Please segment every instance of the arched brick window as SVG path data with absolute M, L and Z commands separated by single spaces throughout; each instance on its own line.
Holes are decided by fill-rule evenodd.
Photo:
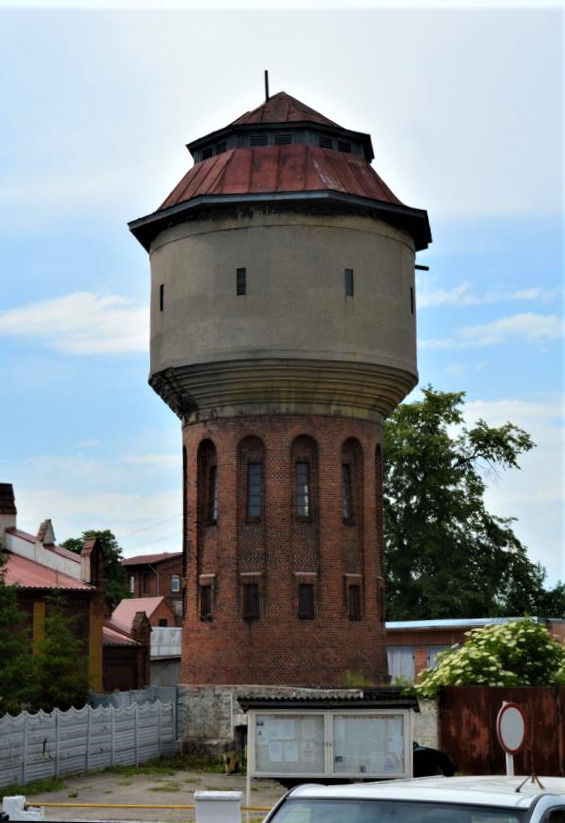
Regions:
M 218 518 L 218 473 L 216 449 L 214 443 L 208 439 L 201 442 L 198 451 L 198 518 L 200 523 L 205 526 L 216 525 Z
M 254 436 L 248 436 L 241 441 L 238 448 L 238 508 L 243 521 L 247 523 L 257 523 L 263 520 L 264 516 L 265 459 L 265 448 L 262 440 Z
M 291 462 L 293 474 L 293 480 L 292 484 L 293 492 L 292 510 L 295 520 L 301 522 L 313 522 L 317 520 L 318 476 L 318 449 L 316 441 L 311 437 L 303 435 L 296 438 L 292 444 L 291 457 Z
M 360 524 L 362 519 L 363 505 L 362 497 L 363 489 L 363 459 L 362 446 L 356 438 L 350 438 L 343 443 L 341 454 L 341 511 L 343 523 L 347 525 Z

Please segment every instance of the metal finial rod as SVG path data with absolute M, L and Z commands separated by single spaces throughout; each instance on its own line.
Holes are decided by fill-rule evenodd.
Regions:
M 269 85 L 268 70 L 264 70 L 265 84 L 265 100 L 268 101 L 269 99 Z

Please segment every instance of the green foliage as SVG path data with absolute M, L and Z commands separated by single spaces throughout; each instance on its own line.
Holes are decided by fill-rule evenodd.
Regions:
M 33 682 L 32 671 L 33 661 L 30 644 L 30 632 L 26 625 L 27 615 L 18 605 L 18 586 L 6 585 L 5 580 L 6 555 L 0 546 L 0 716 L 9 713 L 16 716 L 31 699 Z
M 104 556 L 105 583 L 104 581 L 105 601 L 112 612 L 123 598 L 128 597 L 126 574 L 121 562 L 123 558 L 122 550 L 111 530 L 86 530 L 80 538 L 70 538 L 62 542 L 62 546 L 76 553 L 81 553 L 85 540 L 97 537 L 102 545 Z
M 495 429 L 480 420 L 470 430 L 464 426 L 463 410 L 464 393 L 443 393 L 428 387 L 423 390 L 424 400 L 398 406 L 385 427 L 384 515 L 385 521 L 385 555 L 389 620 L 473 617 L 508 613 L 503 598 L 513 592 L 512 606 L 523 614 L 531 602 L 516 581 L 532 581 L 536 568 L 527 558 L 526 550 L 512 531 L 512 519 L 496 517 L 486 510 L 484 500 L 486 485 L 483 474 L 501 469 L 518 467 L 518 456 L 534 447 L 529 435 L 509 422 Z
M 415 686 L 416 693 L 423 697 L 436 697 L 441 686 L 477 685 L 500 686 L 534 686 L 565 685 L 565 648 L 549 634 L 545 626 L 528 618 L 505 624 L 493 624 L 467 632 L 465 644 L 461 647 L 455 647 L 438 655 L 438 664 L 436 668 L 426 670 L 421 674 L 420 683 Z
M 343 688 L 358 688 L 369 687 L 375 685 L 372 681 L 368 679 L 362 670 L 355 672 L 346 669 L 343 676 Z
M 65 602 L 60 592 L 56 591 L 46 597 L 46 611 L 44 636 L 36 645 L 34 659 L 34 676 L 35 690 L 32 707 L 36 710 L 41 709 L 48 712 L 55 708 L 65 710 L 71 707 L 80 708 L 86 703 L 89 686 L 89 678 L 87 668 L 87 656 L 84 652 L 83 643 L 76 635 L 79 616 L 71 614 L 65 607 Z

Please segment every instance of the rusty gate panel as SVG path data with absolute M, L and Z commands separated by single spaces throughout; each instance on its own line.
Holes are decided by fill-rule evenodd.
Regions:
M 514 757 L 514 769 L 516 774 L 535 774 L 551 776 L 565 776 L 564 750 L 565 730 L 563 712 L 565 689 L 546 687 L 466 687 L 447 687 L 442 690 L 439 701 L 439 734 L 440 748 L 446 752 L 456 765 L 458 771 L 464 774 L 505 774 L 505 756 L 496 736 L 496 717 L 504 701 L 517 703 L 526 715 L 526 741 L 523 751 Z

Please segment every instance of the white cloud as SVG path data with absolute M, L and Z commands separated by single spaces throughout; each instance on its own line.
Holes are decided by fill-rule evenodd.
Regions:
M 482 294 L 472 294 L 470 282 L 466 281 L 448 290 L 434 287 L 434 281 L 438 278 L 421 278 L 419 283 L 418 302 L 418 308 L 427 308 L 448 305 L 465 306 L 493 304 L 501 302 L 524 301 L 532 301 L 549 302 L 563 297 L 563 290 L 558 288 L 548 289 L 537 287 L 512 291 L 491 290 Z
M 507 317 L 501 318 L 482 325 L 468 326 L 462 328 L 451 338 L 420 340 L 419 344 L 422 348 L 437 349 L 454 349 L 479 348 L 506 343 L 513 339 L 519 339 L 528 343 L 545 343 L 563 337 L 565 330 L 565 321 L 557 315 L 542 315 L 534 313 L 520 313 Z
M 179 453 L 173 454 L 156 454 L 134 455 L 127 456 L 123 458 L 123 462 L 128 464 L 152 466 L 154 467 L 177 468 L 180 466 L 180 460 Z
M 147 307 L 136 305 L 132 299 L 112 294 L 101 295 L 90 292 L 78 292 L 45 301 L 32 303 L 0 313 L 0 335 L 37 338 L 48 348 L 61 352 L 79 355 L 116 355 L 134 352 L 147 352 L 149 344 L 149 312 Z

